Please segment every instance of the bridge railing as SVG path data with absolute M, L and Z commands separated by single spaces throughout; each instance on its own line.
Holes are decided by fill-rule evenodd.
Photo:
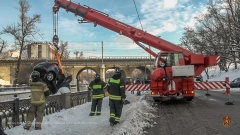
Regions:
M 150 59 L 150 57 L 148 56 L 104 56 L 103 59 Z M 100 56 L 90 56 L 88 57 L 72 57 L 62 59 L 64 60 L 71 60 L 86 59 L 102 59 L 102 57 Z M 39 58 L 36 57 L 26 58 L 23 57 L 22 60 L 54 60 L 54 58 L 49 58 L 45 57 Z M 3 60 L 17 60 L 17 58 L 11 57 L 10 58 L 0 59 Z M 152 56 L 151 59 L 154 59 Z
M 0 102 L 0 128 L 6 129 L 7 128 L 11 128 L 17 126 L 26 121 L 27 114 L 30 104 L 30 98 L 20 99 L 16 97 L 12 100 L 11 100 Z M 71 93 L 66 93 L 59 95 L 52 95 L 47 98 L 46 106 L 45 111 L 45 115 L 51 114 L 56 112 L 60 112 L 63 108 L 66 109 L 79 105 L 83 104 L 87 102 L 91 101 L 91 97 L 89 91 L 83 91 L 79 92 Z

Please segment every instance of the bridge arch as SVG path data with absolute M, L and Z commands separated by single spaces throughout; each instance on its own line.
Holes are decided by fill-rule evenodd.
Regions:
M 130 81 L 132 83 L 134 83 L 138 77 L 141 81 L 142 81 L 146 83 L 149 82 L 150 78 L 151 72 L 150 68 L 147 66 L 143 66 L 139 65 L 141 66 L 132 67 L 131 70 L 130 69 L 127 77 L 129 82 Z
M 91 67 L 86 67 L 88 66 L 85 67 L 80 69 L 77 74 L 76 77 L 77 83 L 76 81 L 77 85 L 77 91 L 80 91 L 79 87 L 81 87 L 79 85 L 80 77 L 79 77 L 81 73 L 85 70 L 88 70 L 89 69 L 95 72 L 95 73 L 99 73 L 97 70 Z
M 143 75 L 144 73 L 144 78 L 148 80 L 150 80 L 150 77 L 151 73 L 150 69 L 145 66 L 139 66 L 135 68 L 138 69 L 141 71 L 142 71 Z
M 106 73 L 106 83 L 108 80 L 109 79 L 114 75 L 115 71 L 114 72 L 115 68 L 120 68 L 122 67 L 118 67 L 112 66 L 114 67 L 110 67 L 106 68 L 105 75 Z M 126 75 L 126 71 L 125 73 L 124 69 L 122 69 L 122 77 L 125 81 Z M 108 70 L 113 70 L 113 72 L 112 73 L 108 73 Z

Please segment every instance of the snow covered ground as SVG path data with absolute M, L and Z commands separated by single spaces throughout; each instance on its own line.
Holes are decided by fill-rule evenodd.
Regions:
M 228 77 L 229 77 L 230 82 L 231 81 L 238 77 L 240 77 L 240 68 L 236 69 L 235 69 L 232 67 L 231 66 L 228 72 L 222 71 L 221 72 L 218 66 L 214 66 L 209 68 L 209 73 L 210 79 L 207 79 L 207 77 L 205 73 L 203 71 L 202 75 L 205 82 L 206 80 L 211 81 L 225 81 L 225 78 Z
M 152 127 L 153 123 L 152 119 L 154 116 L 152 113 L 155 109 L 148 104 L 144 99 L 144 95 L 140 96 L 136 96 L 136 94 L 131 94 L 127 91 L 127 98 L 131 103 L 127 105 L 124 105 L 123 110 L 122 116 L 119 124 L 113 127 L 110 126 L 109 121 L 109 112 L 108 97 L 105 97 L 103 101 L 102 112 L 102 116 L 89 116 L 90 109 L 91 105 L 91 102 L 87 102 L 87 103 L 70 109 L 62 110 L 61 112 L 48 115 L 44 117 L 42 126 L 42 130 L 34 130 L 34 123 L 29 131 L 23 129 L 24 123 L 19 126 L 15 127 L 11 129 L 6 129 L 5 132 L 9 135 L 92 135 L 96 134 L 101 135 L 123 135 L 128 134 L 135 135 L 144 134 L 144 127 Z

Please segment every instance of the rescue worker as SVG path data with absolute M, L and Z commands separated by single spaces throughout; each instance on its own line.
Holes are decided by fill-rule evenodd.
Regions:
M 139 78 L 137 78 L 135 84 L 142 84 Z M 131 94 L 134 94 L 134 90 L 133 91 L 132 89 Z
M 45 107 L 45 102 L 46 97 L 50 95 L 50 91 L 48 89 L 47 85 L 43 82 L 42 82 L 40 78 L 40 74 L 38 71 L 34 71 L 31 73 L 31 77 L 32 81 L 30 84 L 31 96 L 31 103 L 29 108 L 27 117 L 25 127 L 24 125 L 24 129 L 29 130 L 32 124 L 33 118 L 34 120 L 35 112 L 37 115 L 35 123 L 35 130 L 41 130 L 41 126 L 43 118 Z
M 142 81 L 138 78 L 137 77 L 135 84 L 142 84 Z M 138 96 L 142 95 L 141 94 L 140 90 L 138 90 L 137 93 Z M 134 92 L 133 93 L 134 95 Z
M 111 126 L 116 125 L 118 123 L 119 123 L 122 112 L 123 104 L 125 100 L 126 97 L 125 92 L 125 84 L 123 79 L 122 78 L 122 70 L 120 68 L 116 68 L 115 71 L 115 73 L 112 78 L 109 79 L 108 84 L 108 90 L 107 88 L 109 95 L 109 100 L 110 112 L 110 116 L 109 121 Z
M 104 89 L 108 88 L 107 87 L 107 84 L 100 79 L 100 75 L 98 74 L 96 74 L 95 77 L 96 78 L 92 81 L 90 83 L 88 88 L 90 89 L 88 90 L 92 90 L 92 102 L 91 111 L 89 115 L 92 116 L 96 114 L 97 115 L 101 115 L 102 99 L 103 101 L 104 95 Z M 97 112 L 96 110 L 97 108 Z

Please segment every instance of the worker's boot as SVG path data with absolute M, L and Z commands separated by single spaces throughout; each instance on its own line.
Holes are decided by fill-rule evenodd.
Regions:
M 110 126 L 114 126 L 116 124 L 114 122 L 110 122 Z
M 30 126 L 26 126 L 26 124 L 23 128 L 26 130 L 29 130 L 30 128 Z
M 96 114 L 94 113 L 90 113 L 89 116 L 94 116 Z
M 115 121 L 114 124 L 115 125 L 119 123 L 119 121 Z
M 110 118 L 109 120 L 110 124 L 110 126 L 114 126 L 115 124 L 115 119 L 114 118 Z
M 41 130 L 41 127 L 35 127 L 35 130 Z

